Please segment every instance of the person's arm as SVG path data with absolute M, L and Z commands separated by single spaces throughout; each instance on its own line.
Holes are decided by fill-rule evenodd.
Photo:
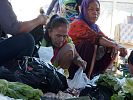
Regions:
M 75 53 L 73 61 L 76 65 L 83 68 L 84 70 L 86 68 L 87 62 L 82 59 L 78 53 L 76 49 L 74 49 L 74 53 Z
M 72 55 L 73 53 L 73 60 L 72 58 L 73 63 L 80 67 L 84 67 L 82 68 L 85 69 L 87 64 L 87 62 L 82 59 L 78 53 L 76 49 L 74 44 L 73 43 L 72 38 L 70 36 L 67 38 L 67 42 L 71 43 L 73 46 Z
M 11 5 L 8 1 L 8 0 L 1 1 L 1 0 L 0 1 L 0 8 L 1 6 L 0 13 L 0 25 L 2 30 L 7 34 L 11 34 L 13 35 L 24 32 L 28 32 L 30 31 L 39 25 L 47 23 L 46 22 L 46 18 L 47 20 L 46 16 L 41 15 L 36 18 L 36 19 L 29 21 L 23 22 L 19 22 L 17 19 L 17 17 L 14 12 Z
M 18 33 L 18 32 L 20 28 L 20 23 L 19 23 L 15 14 L 10 3 L 9 4 L 8 0 L 0 0 L 0 8 L 1 6 L 0 11 L 0 26 L 3 31 L 7 34 L 13 33 L 14 34 Z
M 64 69 L 68 69 L 72 62 L 79 67 L 82 67 L 84 70 L 86 68 L 87 62 L 82 59 L 77 52 L 75 48 L 74 52 L 73 50 L 70 50 L 64 53 L 64 55 L 60 61 L 60 63 L 59 63 L 62 68 Z
M 63 55 L 61 60 L 60 58 L 59 65 L 62 67 L 60 68 L 67 69 L 70 67 L 70 66 L 72 62 L 73 58 L 73 51 L 71 50 L 66 51 Z
M 79 55 L 76 50 L 74 44 L 69 43 L 62 49 L 61 53 L 62 52 L 60 56 L 59 62 L 59 66 L 61 66 L 61 68 L 66 69 L 68 69 L 70 67 L 71 63 L 73 63 L 77 65 L 79 67 L 83 67 L 84 70 L 87 64 Z
M 116 42 L 112 41 L 109 40 L 104 37 L 101 37 L 99 40 L 99 44 L 104 46 L 107 47 L 114 47 L 112 48 L 118 47 L 118 43 L 117 45 Z
M 109 40 L 103 37 L 101 37 L 99 41 L 99 44 L 104 46 L 107 47 L 111 47 L 115 49 L 117 53 L 118 50 L 120 52 L 120 56 L 125 57 L 127 55 L 127 51 L 125 47 L 123 47 L 114 41 Z
M 20 28 L 19 32 L 21 33 L 26 32 L 28 32 L 32 30 L 36 27 L 40 25 L 45 25 L 47 20 L 47 16 L 43 15 L 39 15 L 36 19 L 30 20 L 31 21 L 20 22 Z

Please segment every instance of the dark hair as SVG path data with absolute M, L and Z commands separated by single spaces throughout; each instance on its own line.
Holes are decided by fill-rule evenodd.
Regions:
M 133 52 L 132 50 L 128 58 L 128 63 L 132 64 L 133 66 Z
M 62 25 L 67 25 L 68 27 L 69 24 L 67 20 L 65 18 L 61 17 L 60 17 L 56 14 L 57 15 L 53 15 L 48 23 L 46 27 L 46 31 L 48 29 L 52 29 L 58 27 Z
M 82 2 L 82 0 L 76 0 L 78 6 L 80 6 Z
M 53 30 L 51 29 L 64 25 L 70 26 L 69 25 L 68 21 L 64 18 L 59 16 L 56 14 L 54 15 L 50 18 L 50 20 L 46 26 L 45 29 L 45 33 L 44 38 L 47 39 L 45 40 L 50 42 L 51 40 L 48 33 L 49 33 L 49 30 Z

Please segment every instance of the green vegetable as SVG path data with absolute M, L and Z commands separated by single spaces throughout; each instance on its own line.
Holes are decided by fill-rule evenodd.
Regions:
M 111 98 L 111 100 L 133 100 L 133 79 L 129 78 L 128 78 L 125 80 L 125 84 L 124 82 L 121 90 L 122 91 L 120 91 L 116 94 L 114 94 Z
M 120 84 L 116 78 L 115 76 L 108 74 L 101 74 L 97 82 L 96 81 L 97 85 L 101 85 L 109 88 L 113 91 L 116 92 L 120 90 L 121 88 Z
M 17 99 L 21 99 L 24 98 L 22 99 L 26 100 L 26 97 L 19 93 L 19 92 L 9 88 L 8 89 L 6 93 L 6 97 L 7 96 Z
M 22 83 L 16 82 L 9 82 L 3 79 L 0 79 L 0 93 L 6 96 L 8 96 L 16 99 L 31 100 L 40 100 L 40 97 L 43 96 L 43 92 L 41 90 L 37 89 L 33 89 L 32 87 Z
M 41 90 L 37 89 L 33 89 L 32 87 L 22 83 L 16 82 L 9 82 L 9 88 L 8 86 L 9 89 L 6 95 L 10 97 L 12 97 L 16 99 L 20 98 L 21 96 L 21 99 L 26 100 L 40 100 L 40 98 L 43 94 Z M 13 91 L 13 93 L 9 93 L 12 92 Z
M 0 79 L 0 93 L 2 94 L 6 94 L 6 92 L 8 88 L 8 81 L 4 80 L 5 79 Z
M 125 96 L 120 95 L 116 94 L 115 93 L 112 97 L 111 95 L 111 100 L 124 100 Z
M 130 93 L 133 97 L 133 79 L 129 78 L 127 78 L 125 82 L 125 83 L 122 88 L 125 93 Z

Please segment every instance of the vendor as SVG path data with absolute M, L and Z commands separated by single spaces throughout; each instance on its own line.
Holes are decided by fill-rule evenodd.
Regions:
M 77 66 L 85 68 L 86 66 L 86 61 L 85 61 L 80 57 L 76 51 L 74 44 L 73 45 L 72 41 L 68 35 L 68 30 L 69 24 L 68 22 L 65 18 L 61 17 L 57 16 L 59 15 L 56 15 L 52 16 L 48 24 L 47 24 L 44 38 L 42 42 L 42 46 L 43 46 L 47 47 L 52 46 L 54 51 L 54 55 L 52 59 L 51 60 L 52 64 L 59 68 L 68 69 L 70 65 L 72 62 L 76 64 Z
M 114 61 L 119 50 L 120 54 L 120 56 L 124 57 L 127 53 L 126 48 L 125 48 L 121 46 L 113 40 L 109 38 L 104 34 L 96 23 L 100 15 L 100 2 L 97 0 L 83 0 L 81 4 L 81 11 L 77 19 L 70 24 L 69 33 L 69 35 L 72 39 L 75 45 L 77 51 L 82 58 L 87 62 L 87 66 L 85 70 L 85 72 L 89 78 L 90 77 L 93 78 L 94 76 L 105 72 L 107 68 L 111 67 L 110 66 Z M 70 78 L 73 78 L 74 74 L 78 69 L 77 65 L 72 64 L 69 70 Z

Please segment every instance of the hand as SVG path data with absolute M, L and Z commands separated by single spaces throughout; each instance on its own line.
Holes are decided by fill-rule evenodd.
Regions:
M 87 62 L 81 59 L 82 60 L 79 60 L 78 66 L 83 68 L 83 70 L 85 70 L 87 65 Z
M 119 47 L 119 43 L 118 45 L 117 43 L 113 41 L 113 46 L 112 46 L 115 51 L 115 52 L 119 51 L 120 45 Z
M 47 15 L 40 14 L 37 19 L 39 20 L 40 25 L 46 25 L 48 17 Z
M 114 48 L 111 48 L 111 58 L 114 59 L 115 59 L 118 53 L 119 49 L 119 45 L 114 41 L 112 41 L 112 47 Z
M 114 59 L 115 59 L 118 53 L 118 50 L 115 48 L 114 47 L 111 51 L 111 58 Z
M 127 55 L 127 51 L 126 48 L 125 48 L 118 44 L 114 44 L 114 47 L 112 52 L 111 57 L 114 59 L 118 53 L 118 50 L 120 52 L 119 56 L 124 57 Z

